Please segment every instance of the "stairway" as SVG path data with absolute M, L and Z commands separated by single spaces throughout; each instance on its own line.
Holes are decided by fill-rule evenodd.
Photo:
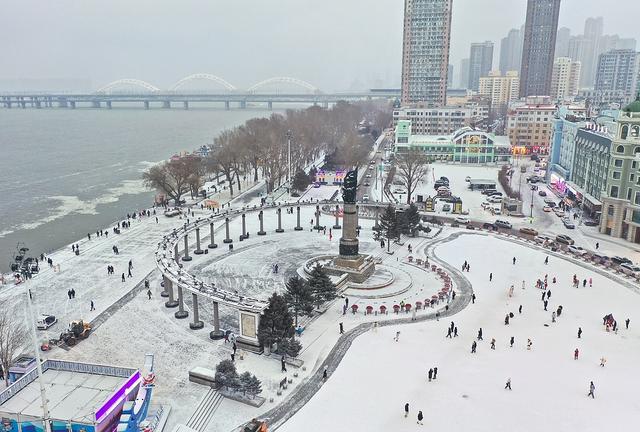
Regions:
M 206 393 L 189 419 L 186 426 L 198 432 L 204 432 L 207 426 L 211 420 L 216 410 L 223 400 L 223 396 L 211 387 Z

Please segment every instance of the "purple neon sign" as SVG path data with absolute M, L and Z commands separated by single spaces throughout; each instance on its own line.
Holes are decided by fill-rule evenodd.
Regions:
M 112 411 L 115 406 L 122 401 L 123 397 L 127 394 L 129 394 L 136 383 L 141 380 L 141 375 L 139 371 L 136 371 L 120 388 L 116 390 L 108 400 L 97 410 L 95 414 L 96 422 L 98 422 L 107 414 Z

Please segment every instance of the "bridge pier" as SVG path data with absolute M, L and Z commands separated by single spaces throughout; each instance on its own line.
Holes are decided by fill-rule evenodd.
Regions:
M 240 100 L 240 109 L 246 109 L 246 100 L 242 100 L 241 102 Z
M 185 100 L 183 103 L 184 109 L 187 110 L 189 109 L 189 102 Z
M 273 103 L 272 101 L 268 101 L 268 108 L 269 110 L 273 110 Z
M 67 108 L 68 106 L 68 101 L 65 99 L 60 98 L 59 100 L 58 98 L 58 107 L 61 108 Z
M 329 103 L 325 101 L 326 102 L 323 102 L 322 106 L 324 109 L 328 109 L 329 105 Z
M 106 105 L 107 109 L 112 109 L 112 102 L 113 101 L 109 100 L 107 102 L 106 100 Z
M 95 108 L 101 108 L 101 102 L 97 100 L 93 100 L 92 103 L 92 107 Z
M 150 105 L 149 101 L 144 101 L 144 108 L 145 110 L 149 110 Z
M 35 102 L 35 106 L 37 109 L 41 109 L 42 108 L 42 104 L 40 100 L 36 99 Z
M 225 110 L 230 110 L 230 103 L 229 101 L 225 101 Z
M 69 107 L 72 109 L 76 109 L 76 102 L 74 101 L 69 101 Z
M 165 109 L 170 109 L 171 107 L 171 102 L 169 100 L 165 100 L 164 102 L 163 100 L 163 106 L 161 106 Z

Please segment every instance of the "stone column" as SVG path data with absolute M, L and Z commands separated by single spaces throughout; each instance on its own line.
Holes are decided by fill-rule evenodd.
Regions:
M 220 331 L 219 314 L 218 303 L 214 301 L 213 304 L 213 323 L 214 329 L 210 334 L 210 338 L 215 340 L 222 339 L 224 336 L 224 332 Z
M 228 216 L 225 220 L 225 223 L 226 237 L 223 241 L 223 243 L 228 244 L 226 243 L 231 243 L 234 241 L 230 238 L 229 225 L 229 219 Z
M 184 237 L 184 256 L 182 257 L 182 261 L 190 261 L 193 259 L 192 258 L 189 254 L 188 238 L 188 234 L 185 234 Z
M 261 236 L 266 234 L 263 227 L 263 217 L 264 219 L 263 211 L 261 210 L 258 215 L 259 220 L 260 228 L 257 234 Z
M 334 223 L 333 229 L 341 229 L 341 225 L 339 223 L 339 209 L 340 211 L 339 205 L 336 205 L 335 214 L 335 225 Z
M 218 245 L 215 243 L 214 238 L 214 224 L 212 221 L 210 224 L 210 243 L 208 246 L 209 249 L 212 249 L 217 248 Z
M 357 213 L 356 205 L 352 203 L 344 203 L 343 208 L 343 226 L 339 249 L 340 257 L 344 259 L 353 259 L 358 256 L 359 250 L 357 235 Z
M 168 281 L 167 277 L 163 275 L 163 290 L 160 294 L 161 297 L 168 297 L 169 295 L 169 293 L 167 289 L 168 284 L 167 280 Z
M 174 246 L 174 259 L 177 265 L 178 264 L 180 263 L 179 251 L 178 247 L 178 243 L 176 241 L 176 244 Z
M 356 226 L 359 231 L 361 228 L 361 226 L 359 224 L 359 205 L 356 205 L 356 209 L 355 216 Z
M 242 240 L 246 239 L 249 237 L 246 231 L 246 215 L 243 213 L 241 217 L 242 219 L 242 234 L 240 238 Z
M 281 208 L 278 208 L 277 210 L 278 224 L 278 228 L 274 231 L 277 233 L 281 233 L 285 231 L 282 229 L 281 220 Z
M 167 278 L 165 281 L 165 288 L 168 292 L 168 299 L 165 303 L 166 308 L 173 308 L 178 306 L 178 303 L 174 298 L 173 284 L 171 280 Z
M 194 254 L 202 254 L 205 252 L 201 249 L 200 238 L 200 227 L 196 228 L 196 250 L 194 250 Z
M 320 215 L 320 206 L 318 205 L 316 205 L 315 218 L 316 219 L 314 229 L 319 230 L 321 229 L 321 227 L 319 223 Z
M 204 327 L 204 323 L 199 319 L 198 298 L 196 293 L 192 293 L 192 306 L 193 318 L 193 322 L 190 323 L 189 326 L 192 330 L 201 329 Z
M 296 210 L 297 212 L 297 224 L 295 228 L 294 229 L 295 231 L 299 231 L 303 230 L 303 229 L 300 224 L 300 206 L 297 206 Z
M 188 317 L 188 312 L 184 310 L 183 288 L 179 283 L 177 288 L 178 294 L 178 305 L 179 309 L 174 315 L 176 318 L 181 319 Z

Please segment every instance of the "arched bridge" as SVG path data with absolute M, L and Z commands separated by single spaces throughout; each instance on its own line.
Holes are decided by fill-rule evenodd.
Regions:
M 271 110 L 274 103 L 291 104 L 307 103 L 326 107 L 330 104 L 340 101 L 352 101 L 376 98 L 390 99 L 399 97 L 399 90 L 393 89 L 372 90 L 360 92 L 336 93 L 325 93 L 312 83 L 292 77 L 273 77 L 258 82 L 243 91 L 223 78 L 209 73 L 195 73 L 182 78 L 165 90 L 146 81 L 130 78 L 119 79 L 102 86 L 93 93 L 46 93 L 42 92 L 0 93 L 0 106 L 7 108 L 51 108 L 56 107 L 73 109 L 78 107 L 103 108 L 111 109 L 114 103 L 123 104 L 140 103 L 146 110 L 156 106 L 166 108 L 178 106 L 188 109 L 192 103 L 222 103 L 227 110 L 233 105 L 244 109 L 248 104 L 265 104 Z M 193 89 L 204 83 L 204 88 Z

